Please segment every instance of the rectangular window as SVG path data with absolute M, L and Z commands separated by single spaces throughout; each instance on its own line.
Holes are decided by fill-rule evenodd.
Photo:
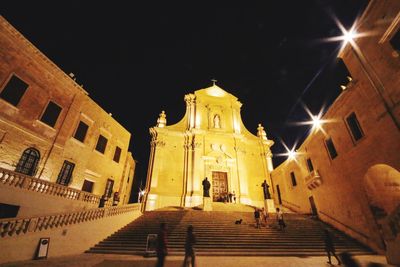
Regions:
M 312 158 L 307 158 L 307 164 L 309 172 L 312 172 L 314 169 L 311 159 Z
M 121 148 L 117 146 L 116 145 L 115 153 L 113 159 L 115 162 L 119 163 L 121 152 Z
M 47 107 L 40 120 L 48 125 L 52 127 L 54 127 L 56 123 L 62 109 L 61 107 L 54 103 L 55 102 L 50 101 L 47 106 Z
M 17 217 L 18 212 L 20 208 L 20 206 L 7 204 L 5 203 L 0 203 L 0 219 L 5 218 L 12 218 Z
M 93 189 L 94 182 L 90 181 L 85 179 L 82 187 L 82 191 L 83 191 L 87 192 L 92 193 Z
M 333 142 L 332 138 L 328 138 L 330 139 L 325 140 L 326 146 L 329 153 L 331 159 L 333 159 L 337 157 L 337 152 Z
M 75 165 L 75 164 L 66 160 L 65 160 L 59 174 L 56 182 L 59 184 L 67 186 L 69 185 L 71 181 L 72 175 Z
M 112 194 L 114 181 L 112 179 L 108 179 L 106 185 L 105 191 L 105 195 L 109 198 L 110 198 Z
M 28 88 L 28 84 L 27 84 L 16 76 L 14 74 L 0 93 L 0 97 L 11 104 L 15 106 L 17 106 L 26 90 Z
M 390 43 L 394 49 L 398 51 L 399 53 L 400 51 L 400 29 L 392 38 L 390 41 Z
M 101 135 L 100 134 L 97 142 L 96 147 L 95 149 L 100 152 L 104 154 L 108 140 L 105 137 Z
M 294 172 L 291 172 L 290 174 L 291 178 L 292 186 L 296 186 L 297 184 L 296 178 Z
M 75 133 L 74 138 L 82 142 L 83 143 L 85 139 L 87 133 L 88 127 L 88 125 L 81 121 L 80 121 Z
M 352 136 L 354 140 L 354 141 L 358 141 L 360 139 L 364 136 L 363 132 L 357 118 L 355 113 L 353 111 L 346 119 L 346 121 L 348 125 Z

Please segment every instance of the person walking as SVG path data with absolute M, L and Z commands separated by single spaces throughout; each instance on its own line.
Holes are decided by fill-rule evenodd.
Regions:
M 267 221 L 268 215 L 266 210 L 263 206 L 262 211 L 262 215 L 265 226 L 266 228 L 267 226 Z
M 228 201 L 229 203 L 233 203 L 232 198 L 233 195 L 231 191 L 229 191 L 228 196 Z
M 330 233 L 327 229 L 324 229 L 324 237 L 325 251 L 327 252 L 328 262 L 326 263 L 331 264 L 332 264 L 331 259 L 331 254 L 335 257 L 338 263 L 338 265 L 341 265 L 341 261 L 340 260 L 337 256 L 335 252 L 335 249 L 332 237 Z
M 281 208 L 276 208 L 276 216 L 278 223 L 279 228 L 282 232 L 286 226 L 285 221 L 284 223 L 283 212 L 279 209 Z
M 164 222 L 160 224 L 160 228 L 157 237 L 157 249 L 156 247 L 157 258 L 156 267 L 163 267 L 165 262 L 165 258 L 168 254 L 168 248 L 167 229 L 167 224 Z
M 254 215 L 255 220 L 256 224 L 256 228 L 260 228 L 260 212 L 258 208 L 255 208 Z
M 196 237 L 194 233 L 193 234 L 193 229 L 194 229 L 192 225 L 189 225 L 187 229 L 186 239 L 185 244 L 185 254 L 184 258 L 183 267 L 188 267 L 190 262 L 192 267 L 195 267 L 195 252 L 194 245 L 196 242 Z

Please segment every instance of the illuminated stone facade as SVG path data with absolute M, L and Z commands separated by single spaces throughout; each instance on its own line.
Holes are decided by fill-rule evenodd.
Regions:
M 192 207 L 203 203 L 203 196 L 202 181 L 206 176 L 211 183 L 210 196 L 213 201 L 222 201 L 228 192 L 234 192 L 238 202 L 261 207 L 264 203 L 263 191 L 261 185 L 265 178 L 270 184 L 270 172 L 273 168 L 271 159 L 272 155 L 270 149 L 274 142 L 267 139 L 264 129 L 260 124 L 257 130 L 257 137 L 247 130 L 242 122 L 240 114 L 241 103 L 235 97 L 214 84 L 208 88 L 199 90 L 185 96 L 186 106 L 186 113 L 181 121 L 173 125 L 167 125 L 166 114 L 162 111 L 155 127 L 150 128 L 150 133 L 152 137 L 145 198 L 145 210 L 151 210 L 169 206 Z
M 280 194 L 275 194 L 275 200 L 296 211 L 306 213 L 314 212 L 322 219 L 374 248 L 378 251 L 382 251 L 386 245 L 388 255 L 394 250 L 400 251 L 400 227 L 399 223 L 400 213 L 400 123 L 400 59 L 399 55 L 400 45 L 399 31 L 400 25 L 400 1 L 371 1 L 357 24 L 357 33 L 370 33 L 365 37 L 354 39 L 354 45 L 348 44 L 339 56 L 343 59 L 351 75 L 352 79 L 322 118 L 327 121 L 320 130 L 314 130 L 306 139 L 299 149 L 295 160 L 287 160 L 271 173 L 275 191 L 279 187 Z M 397 239 L 397 249 L 392 243 Z M 291 179 L 294 173 L 295 182 Z M 392 225 L 389 232 L 388 225 Z
M 135 168 L 135 163 L 128 149 L 131 135 L 125 128 L 91 99 L 81 85 L 77 84 L 73 75 L 67 75 L 27 40 L 2 17 L 0 17 L 0 167 L 9 170 L 29 175 L 33 177 L 85 191 L 102 196 L 106 191 L 111 196 L 114 191 L 121 191 L 121 202 L 127 203 L 129 196 Z M 7 203 L 7 199 L 0 199 L 4 203 L 18 205 L 18 203 Z

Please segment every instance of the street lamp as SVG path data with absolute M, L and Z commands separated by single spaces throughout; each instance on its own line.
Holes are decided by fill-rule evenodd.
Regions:
M 368 61 L 355 41 L 359 37 L 367 36 L 367 33 L 363 34 L 357 33 L 354 29 L 354 25 L 348 32 L 338 20 L 337 23 L 343 34 L 343 35 L 338 38 L 333 38 L 330 40 L 343 40 L 341 52 L 345 49 L 348 43 L 350 44 L 350 49 L 354 54 L 360 64 L 361 68 L 365 75 L 383 103 L 387 112 L 391 118 L 398 130 L 400 130 L 400 123 L 397 119 L 392 110 L 393 104 L 386 92 L 385 87 L 383 83 L 377 74 L 372 66 Z
M 296 160 L 296 154 L 297 154 L 295 150 L 294 151 L 294 147 L 293 149 L 288 151 L 287 153 L 288 159 L 289 161 L 294 160 Z

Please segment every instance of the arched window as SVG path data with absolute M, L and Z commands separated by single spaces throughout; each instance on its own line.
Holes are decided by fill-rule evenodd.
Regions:
M 32 176 L 36 173 L 37 166 L 40 159 L 40 154 L 38 150 L 34 148 L 27 148 L 23 153 L 18 163 L 15 171 L 21 173 Z

